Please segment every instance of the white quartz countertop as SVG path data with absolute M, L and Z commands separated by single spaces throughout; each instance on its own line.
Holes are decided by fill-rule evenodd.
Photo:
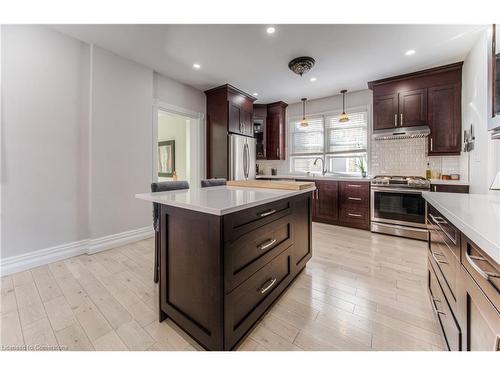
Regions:
M 194 188 L 165 192 L 135 194 L 136 198 L 143 200 L 215 215 L 223 215 L 297 195 L 303 194 L 309 192 L 314 191 L 315 187 L 299 190 L 266 189 L 223 186 L 217 186 L 205 188 Z
M 494 260 L 500 264 L 500 195 L 484 194 L 462 194 L 452 193 L 424 192 L 423 197 L 453 224 Z
M 431 184 L 442 185 L 470 185 L 469 182 L 462 180 L 449 180 L 435 179 L 431 179 L 430 182 Z
M 364 178 L 360 176 L 336 176 L 328 175 L 324 176 L 320 175 L 308 175 L 310 176 L 304 175 L 282 174 L 280 175 L 257 175 L 255 179 L 282 179 L 305 180 L 321 180 L 344 181 L 354 181 L 359 182 L 363 181 L 370 182 L 372 177 L 366 177 Z

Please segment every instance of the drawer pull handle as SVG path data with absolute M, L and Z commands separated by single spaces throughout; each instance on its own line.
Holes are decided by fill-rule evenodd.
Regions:
M 447 224 L 447 221 L 441 217 L 437 217 L 429 213 L 429 215 L 434 222 L 434 223 L 438 225 L 439 227 L 450 241 L 455 245 L 457 245 L 457 240 L 455 239 L 445 230 L 444 229 L 440 224 Z
M 278 240 L 274 239 L 271 239 L 257 246 L 262 250 L 264 250 L 273 245 Z
M 435 263 L 442 264 L 448 264 L 447 262 L 437 259 L 436 256 L 437 253 L 433 252 L 432 251 L 432 255 L 433 259 L 437 262 Z
M 262 294 L 265 294 L 275 283 L 277 281 L 276 277 L 265 282 L 263 286 L 257 290 Z
M 354 187 L 358 188 L 362 186 L 361 185 L 353 184 L 349 184 L 346 186 L 350 187 Z
M 434 302 L 441 303 L 441 302 L 438 298 L 432 297 L 432 299 Z
M 348 197 L 348 200 L 361 201 L 361 198 L 352 197 Z
M 265 211 L 267 212 L 260 213 L 260 217 L 263 217 L 276 213 L 276 210 L 272 209 L 274 210 Z
M 496 278 L 500 278 L 500 274 L 493 273 L 482 270 L 473 260 L 486 261 L 486 259 L 482 257 L 476 256 L 472 256 L 465 252 L 465 256 L 468 262 L 473 268 L 475 270 L 480 274 L 480 276 L 489 281 L 490 276 L 491 277 Z
M 446 316 L 446 313 L 442 312 L 443 311 L 436 310 L 436 312 L 439 316 L 440 315 Z
M 363 217 L 361 216 L 363 215 L 359 214 L 348 213 L 348 216 L 355 217 Z
M 444 254 L 443 253 L 435 252 L 431 252 L 435 255 L 438 256 L 444 256 Z

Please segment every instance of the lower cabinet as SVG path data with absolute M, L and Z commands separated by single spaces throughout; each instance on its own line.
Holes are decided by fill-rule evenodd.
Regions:
M 443 338 L 449 350 L 458 351 L 463 350 L 500 351 L 500 266 L 456 228 L 441 214 L 433 207 L 428 204 L 428 213 L 427 222 L 429 230 L 428 284 L 431 303 L 442 331 Z
M 346 226 L 369 230 L 370 224 L 370 205 L 369 200 L 370 190 L 370 186 L 369 182 L 321 180 L 314 180 L 317 189 L 313 196 L 313 221 Z

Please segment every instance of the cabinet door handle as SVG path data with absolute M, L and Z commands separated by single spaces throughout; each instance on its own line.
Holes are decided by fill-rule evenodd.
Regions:
M 272 278 L 264 283 L 258 290 L 261 294 L 265 294 L 275 283 L 277 280 L 276 278 Z
M 403 126 L 403 113 L 401 113 L 400 116 L 400 126 Z
M 500 335 L 497 335 L 495 340 L 494 351 L 500 351 Z
M 449 264 L 445 261 L 443 261 L 436 258 L 436 253 L 434 252 L 432 252 L 432 255 L 433 259 L 437 262 L 435 263 L 442 264 Z
M 273 245 L 278 240 L 274 239 L 270 239 L 259 245 L 257 246 L 262 250 L 264 250 Z
M 361 198 L 353 197 L 348 197 L 348 200 L 361 201 Z
M 441 217 L 437 217 L 429 213 L 429 215 L 434 222 L 434 223 L 439 224 L 446 224 L 446 221 Z
M 430 141 L 430 151 L 433 151 L 433 139 L 431 136 Z
M 443 312 L 436 309 L 436 313 L 439 315 L 447 316 L 445 315 L 447 314 Z
M 398 126 L 397 123 L 397 114 L 394 114 L 394 126 L 397 127 Z
M 441 302 L 438 298 L 432 297 L 432 299 L 434 302 L 441 303 Z
M 363 215 L 359 214 L 348 213 L 348 216 L 355 217 L 363 217 L 361 216 Z
M 500 278 L 500 274 L 489 272 L 483 270 L 473 261 L 475 260 L 484 261 L 488 261 L 484 258 L 479 256 L 475 256 L 469 255 L 466 251 L 465 254 L 466 259 L 471 266 L 480 274 L 480 276 L 489 281 L 490 276 L 491 277 L 496 278 Z
M 279 150 L 279 146 L 276 150 L 276 155 L 278 159 L 280 157 Z
M 260 217 L 265 217 L 272 214 L 276 213 L 276 210 L 274 209 L 267 211 L 259 214 Z

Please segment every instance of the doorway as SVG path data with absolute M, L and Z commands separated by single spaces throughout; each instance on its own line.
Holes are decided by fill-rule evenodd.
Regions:
M 153 127 L 154 137 L 153 153 L 154 157 L 153 170 L 153 181 L 160 181 L 184 180 L 189 182 L 190 186 L 195 186 L 192 184 L 199 184 L 202 177 L 203 162 L 201 157 L 203 153 L 201 140 L 203 136 L 202 131 L 202 115 L 164 105 L 158 105 L 155 109 L 156 115 Z

